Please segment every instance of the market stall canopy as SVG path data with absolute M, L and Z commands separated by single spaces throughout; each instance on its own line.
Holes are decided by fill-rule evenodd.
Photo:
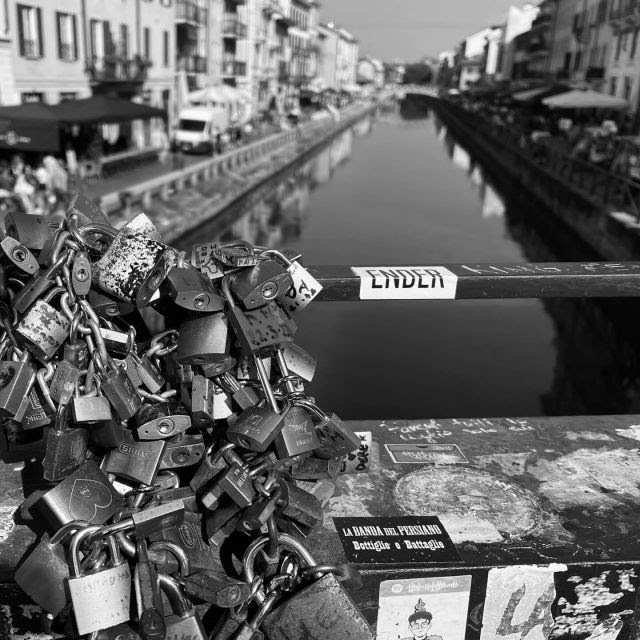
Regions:
M 76 124 L 114 123 L 155 118 L 165 118 L 166 114 L 164 110 L 126 100 L 97 95 L 89 98 L 68 100 L 50 107 L 57 117 L 60 123 Z
M 625 109 L 629 107 L 628 102 L 624 99 L 599 92 L 591 90 L 575 90 L 546 98 L 541 102 L 551 108 L 578 109 L 598 108 L 609 109 Z
M 0 107 L 0 149 L 9 149 L 17 151 L 59 151 L 60 147 L 59 132 L 59 120 L 51 106 L 40 103 L 23 104 L 23 105 Z

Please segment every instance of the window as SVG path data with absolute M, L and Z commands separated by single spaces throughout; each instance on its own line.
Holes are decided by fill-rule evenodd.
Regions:
M 564 58 L 564 64 L 563 68 L 565 71 L 569 71 L 571 67 L 571 60 L 572 56 L 571 52 L 566 52 Z
M 622 42 L 622 34 L 618 34 L 617 38 L 616 47 L 615 57 L 615 61 L 618 61 L 620 57 Z
M 617 91 L 617 77 L 611 77 L 610 80 L 609 87 L 609 91 L 610 95 L 615 96 Z
M 630 98 L 632 86 L 632 82 L 630 77 L 625 75 L 624 80 L 623 97 L 625 100 L 629 100 Z
M 170 47 L 169 32 L 165 30 L 163 33 L 163 67 L 169 67 L 170 55 Z
M 147 26 L 143 30 L 143 57 L 148 60 L 152 59 L 151 58 L 151 51 L 150 34 L 150 30 Z
M 120 24 L 120 30 L 119 53 L 123 58 L 128 59 L 129 57 L 129 40 L 128 25 L 124 24 Z
M 33 7 L 25 5 L 17 5 L 19 48 L 20 56 L 28 58 L 39 58 L 43 57 L 42 18 L 40 8 Z
M 632 43 L 629 58 L 631 60 L 635 57 L 637 48 L 638 41 L 638 37 L 640 30 L 640 28 L 635 28 L 633 35 Z
M 582 57 L 582 53 L 581 51 L 577 51 L 576 53 L 575 51 L 574 64 L 574 70 L 579 70 L 580 68 Z
M 57 35 L 58 41 L 58 55 L 59 59 L 67 61 L 75 61 L 78 59 L 77 32 L 76 15 L 71 14 L 56 12 Z
M 21 95 L 21 101 L 23 104 L 34 103 L 39 103 L 44 102 L 44 94 L 41 92 L 22 92 Z
M 58 95 L 60 95 L 60 101 L 68 100 L 72 100 L 76 99 L 78 95 L 77 92 L 62 92 Z

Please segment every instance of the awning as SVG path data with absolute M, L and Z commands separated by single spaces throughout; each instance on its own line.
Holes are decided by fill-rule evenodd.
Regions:
M 553 84 L 514 93 L 511 97 L 518 102 L 536 102 L 540 101 L 544 98 L 553 96 L 571 91 L 575 87 L 568 84 Z
M 125 100 L 98 95 L 83 99 L 67 100 L 50 107 L 61 123 L 72 124 L 111 123 L 123 122 L 141 119 L 166 118 L 166 111 L 154 107 Z
M 613 96 L 592 90 L 574 90 L 565 93 L 543 99 L 542 103 L 551 108 L 578 109 L 596 108 L 611 109 L 625 109 L 629 107 L 628 102 L 624 99 Z
M 23 105 L 0 107 L 0 149 L 9 149 L 17 151 L 34 151 L 38 152 L 51 151 L 59 151 L 60 147 L 58 119 L 50 106 L 40 103 L 31 103 Z

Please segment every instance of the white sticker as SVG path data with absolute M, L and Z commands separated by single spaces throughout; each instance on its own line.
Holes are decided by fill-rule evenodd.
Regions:
M 375 300 L 382 300 L 455 299 L 458 277 L 443 266 L 407 266 L 379 267 L 351 267 L 354 274 L 360 278 L 360 299 Z
M 547 567 L 527 566 L 514 566 L 489 569 L 480 640 L 547 640 L 554 624 L 551 607 L 555 599 L 554 572 L 567 570 L 565 565 L 551 565 Z
M 370 456 L 372 441 L 372 432 L 355 432 L 355 435 L 359 437 L 361 443 L 358 449 L 344 456 L 341 465 L 340 474 L 368 473 L 370 465 Z
M 465 636 L 471 580 L 471 575 L 460 575 L 383 581 L 380 585 L 377 625 L 377 640 L 410 640 L 417 639 L 444 640 L 464 640 Z
M 278 298 L 278 302 L 283 305 L 288 312 L 291 313 L 301 310 L 313 301 L 323 288 L 321 284 L 299 263 L 294 261 L 287 269 L 292 277 L 293 283 L 284 295 Z

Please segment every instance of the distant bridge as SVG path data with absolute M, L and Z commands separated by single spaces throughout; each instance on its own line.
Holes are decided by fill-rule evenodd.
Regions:
M 437 87 L 430 85 L 406 84 L 408 85 L 397 85 L 395 91 L 396 89 L 396 94 L 415 95 L 425 95 L 431 97 L 438 97 L 438 91 Z

